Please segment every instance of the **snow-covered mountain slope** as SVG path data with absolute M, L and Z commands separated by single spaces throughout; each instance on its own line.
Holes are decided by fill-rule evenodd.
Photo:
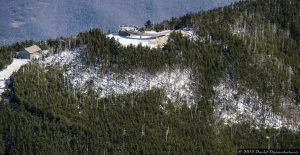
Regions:
M 187 68 L 181 69 L 178 68 L 174 69 L 166 69 L 155 74 L 151 74 L 144 71 L 140 71 L 120 73 L 109 71 L 102 71 L 100 66 L 86 67 L 82 55 L 85 47 L 75 49 L 55 54 L 46 58 L 39 63 L 43 66 L 58 65 L 65 70 L 64 75 L 68 82 L 73 88 L 88 94 L 89 87 L 95 90 L 100 98 L 106 97 L 112 95 L 120 95 L 135 92 L 139 92 L 154 89 L 162 89 L 167 99 L 168 99 L 172 102 L 183 101 L 189 105 L 189 106 L 195 104 L 194 81 L 191 70 Z M 246 121 L 250 121 L 253 127 L 257 128 L 262 127 L 272 127 L 277 129 L 285 127 L 291 130 L 296 131 L 300 129 L 300 115 L 296 115 L 300 113 L 300 107 L 295 106 L 293 103 L 285 100 L 282 101 L 282 111 L 275 113 L 271 107 L 264 103 L 264 102 L 255 91 L 247 89 L 241 92 L 238 88 L 234 88 L 227 82 L 222 81 L 218 85 L 214 87 L 215 95 L 214 101 L 218 104 L 215 108 L 215 113 L 219 120 L 224 120 L 225 124 L 240 123 Z M 294 109 L 292 113 L 287 109 Z
M 214 92 L 215 90 L 216 94 L 214 101 L 218 103 L 215 110 L 216 116 L 224 120 L 225 124 L 240 123 L 244 121 L 250 121 L 253 127 L 257 128 L 262 127 L 272 127 L 278 129 L 284 127 L 294 131 L 300 131 L 300 107 L 295 106 L 293 103 L 289 102 L 282 101 L 282 108 L 281 106 L 282 111 L 275 113 L 270 106 L 266 105 L 263 101 L 258 95 L 255 91 L 247 89 L 241 92 L 238 89 L 231 86 L 226 82 L 222 81 L 220 84 L 214 87 Z M 287 108 L 294 109 L 294 113 L 286 113 Z
M 164 71 L 154 74 L 155 75 L 142 71 L 128 72 L 123 74 L 110 71 L 105 73 L 101 71 L 101 66 L 90 67 L 86 67 L 82 59 L 83 48 L 79 48 L 69 51 L 65 51 L 51 56 L 46 58 L 40 63 L 46 65 L 58 65 L 62 66 L 66 69 L 64 75 L 68 79 L 70 83 L 75 89 L 79 89 L 83 91 L 83 92 L 87 92 L 89 86 L 98 93 L 99 97 L 104 97 L 115 94 L 116 95 L 149 90 L 154 89 L 162 89 L 168 99 L 172 102 L 176 102 L 177 99 L 181 99 L 190 105 L 194 103 L 193 82 L 191 70 L 187 68 L 183 69 L 165 69 Z

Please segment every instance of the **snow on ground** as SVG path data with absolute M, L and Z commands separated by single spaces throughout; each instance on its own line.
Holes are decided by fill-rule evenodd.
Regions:
M 130 46 L 128 45 L 139 46 L 137 45 L 147 46 L 151 48 L 155 48 L 158 46 L 154 44 L 150 44 L 149 41 L 152 40 L 156 40 L 152 37 L 144 36 L 141 37 L 139 36 L 130 36 L 132 37 L 121 36 L 118 34 L 109 34 L 108 37 L 111 38 L 115 38 L 115 40 L 119 41 L 120 44 L 124 46 Z
M 157 37 L 147 36 L 119 36 L 121 35 L 114 33 L 116 34 L 110 34 L 106 36 L 110 38 L 115 38 L 115 40 L 119 41 L 121 45 L 126 46 L 127 46 L 131 45 L 136 46 L 140 45 L 145 46 L 152 48 L 155 48 L 160 47 L 167 43 L 167 41 L 169 37 L 169 35 L 168 35 L 161 37 L 155 38 Z M 198 40 L 199 38 L 194 31 L 195 30 L 190 29 L 188 30 L 180 30 L 175 32 L 181 33 L 192 40 Z M 157 34 L 157 32 L 155 31 L 147 31 L 144 33 L 151 34 Z M 170 29 L 165 31 L 159 33 L 171 33 Z
M 224 120 L 225 124 L 239 123 L 245 121 L 251 121 L 253 127 L 259 128 L 260 126 L 267 127 L 272 127 L 277 129 L 285 127 L 291 130 L 296 131 L 300 123 L 300 122 L 296 122 L 296 123 L 292 125 L 287 122 L 285 117 L 281 114 L 275 114 L 270 106 L 264 104 L 262 100 L 258 97 L 257 93 L 251 90 L 247 90 L 243 92 L 239 92 L 235 89 L 229 86 L 225 82 L 221 82 L 218 86 L 214 87 L 214 91 L 216 92 L 215 102 L 219 103 L 215 110 L 217 116 Z
M 117 94 L 125 94 L 134 92 L 138 92 L 148 90 L 155 88 L 164 89 L 167 97 L 173 102 L 179 97 L 189 103 L 193 103 L 193 92 L 191 86 L 192 81 L 190 80 L 191 71 L 187 69 L 166 70 L 162 72 L 152 75 L 148 73 L 142 72 L 129 73 L 125 73 L 125 75 L 121 75 L 117 73 L 112 72 L 101 74 L 97 68 L 93 69 L 89 68 L 89 69 L 74 74 L 73 71 L 66 72 L 66 74 L 71 80 L 72 85 L 78 88 L 84 88 L 86 82 L 93 80 L 93 86 L 97 92 L 99 92 L 100 97 L 104 97 L 108 95 Z
M 80 57 L 79 59 L 79 52 L 77 51 L 63 51 L 63 52 L 44 58 L 44 60 L 40 63 L 42 63 L 46 65 L 61 65 L 61 66 L 72 63 L 74 60 L 75 62 L 75 58 L 77 58 L 79 62 Z M 79 50 L 78 48 L 77 50 Z
M 180 98 L 190 104 L 194 104 L 193 91 L 193 81 L 191 78 L 191 69 L 167 69 L 154 75 L 142 71 L 138 71 L 129 73 L 121 74 L 114 72 L 110 72 L 102 73 L 99 66 L 86 68 L 83 62 L 81 54 L 82 54 L 83 48 L 79 48 L 71 51 L 65 51 L 51 56 L 43 60 L 42 64 L 48 65 L 52 65 L 57 64 L 61 66 L 65 66 L 66 70 L 64 74 L 74 88 L 80 89 L 86 92 L 87 90 L 87 83 L 90 83 L 92 80 L 92 87 L 99 93 L 99 97 L 105 97 L 109 95 L 116 94 L 124 94 L 149 90 L 156 88 L 164 90 L 166 96 L 173 102 Z
M 153 75 L 142 71 L 138 71 L 122 74 L 114 72 L 101 72 L 101 66 L 97 66 L 86 68 L 82 56 L 83 47 L 69 51 L 65 51 L 51 56 L 40 62 L 46 65 L 59 65 L 62 67 L 66 68 L 64 75 L 69 81 L 72 86 L 77 89 L 81 89 L 83 92 L 87 92 L 89 85 L 98 93 L 99 97 L 105 97 L 109 95 L 116 94 L 116 95 L 149 90 L 156 88 L 163 90 L 167 98 L 174 102 L 178 99 L 185 101 L 190 105 L 194 104 L 194 81 L 192 78 L 192 73 L 190 69 L 166 69 Z M 295 119 L 291 121 L 287 116 L 281 113 L 274 113 L 271 107 L 265 104 L 255 91 L 246 89 L 244 92 L 239 92 L 238 89 L 229 86 L 228 82 L 219 82 L 221 83 L 213 88 L 216 94 L 214 101 L 219 104 L 215 107 L 215 112 L 218 118 L 224 120 L 225 124 L 230 124 L 248 121 L 252 121 L 252 127 L 259 128 L 260 126 L 267 127 L 272 127 L 277 129 L 285 127 L 291 130 L 295 131 L 300 129 L 300 119 Z
M 190 29 L 191 30 L 181 30 L 180 32 L 185 36 L 192 40 L 199 40 L 199 38 L 197 34 L 196 34 L 194 30 Z
M 30 61 L 27 59 L 13 59 L 13 62 L 4 69 L 5 70 L 0 71 L 0 97 L 1 95 L 4 91 L 6 87 L 6 83 L 7 81 L 14 72 L 18 71 L 20 67 L 28 63 Z M 0 99 L 1 101 L 1 97 Z

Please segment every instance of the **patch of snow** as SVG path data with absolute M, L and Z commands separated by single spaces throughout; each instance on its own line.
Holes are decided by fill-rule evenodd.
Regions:
M 193 40 L 199 40 L 199 37 L 198 36 L 193 29 L 189 29 L 191 30 L 185 30 L 181 31 L 182 33 L 190 39 Z
M 100 93 L 100 97 L 104 97 L 108 95 L 117 94 L 124 94 L 149 90 L 156 88 L 165 90 L 166 95 L 173 103 L 179 97 L 189 103 L 193 103 L 193 99 L 192 80 L 190 79 L 191 71 L 187 69 L 182 69 L 168 70 L 152 75 L 148 73 L 142 72 L 130 73 L 126 73 L 123 76 L 117 73 L 112 72 L 103 74 L 97 69 L 92 69 L 90 68 L 85 71 L 81 71 L 76 74 L 72 72 L 66 72 L 66 74 L 71 80 L 72 85 L 78 88 L 83 88 L 88 81 L 93 81 L 93 86 L 95 90 Z
M 115 40 L 117 40 L 120 44 L 124 46 L 128 46 L 131 45 L 136 46 L 140 45 L 145 46 L 152 48 L 156 48 L 157 46 L 158 45 L 151 44 L 150 45 L 149 40 L 155 40 L 151 38 L 154 38 L 149 36 L 148 37 L 146 36 L 142 36 L 140 39 L 140 36 L 135 36 L 129 37 L 121 36 L 118 34 L 109 34 L 108 37 L 111 38 L 115 38 Z
M 152 74 L 141 71 L 139 71 L 122 74 L 114 72 L 109 72 L 103 73 L 100 66 L 86 67 L 82 59 L 82 54 L 83 48 L 80 48 L 69 51 L 65 51 L 51 56 L 44 59 L 41 63 L 48 65 L 53 65 L 57 64 L 66 68 L 64 75 L 69 81 L 71 85 L 75 88 L 83 90 L 86 93 L 89 85 L 96 91 L 101 98 L 105 97 L 109 95 L 117 94 L 126 94 L 134 92 L 139 92 L 149 90 L 156 88 L 164 90 L 166 96 L 173 102 L 180 98 L 190 104 L 194 104 L 193 81 L 191 78 L 192 73 L 190 69 L 167 69 L 154 75 Z
M 271 107 L 263 103 L 262 99 L 259 98 L 257 93 L 251 90 L 247 90 L 243 92 L 239 92 L 238 90 L 231 87 L 227 84 L 225 82 L 221 82 L 219 85 L 214 87 L 215 93 L 216 91 L 215 102 L 220 103 L 216 107 L 215 112 L 217 116 L 224 120 L 225 124 L 232 124 L 232 123 L 236 124 L 245 121 L 251 121 L 253 127 L 259 128 L 261 126 L 268 127 L 272 127 L 277 129 L 285 127 L 296 132 L 297 128 L 297 124 L 300 124 L 300 121 L 295 125 L 291 125 L 286 123 L 286 119 L 283 115 L 277 114 L 273 112 Z
M 63 65 L 70 64 L 75 58 L 75 57 L 77 58 L 79 53 L 76 51 L 63 51 L 63 52 L 47 57 L 43 60 L 43 64 L 48 65 L 54 65 L 58 64 L 59 65 Z
M 13 59 L 13 62 L 4 69 L 5 70 L 0 71 L 0 95 L 5 91 L 7 80 L 9 80 L 10 76 L 15 72 L 18 71 L 20 67 L 28 63 L 30 61 L 27 59 Z

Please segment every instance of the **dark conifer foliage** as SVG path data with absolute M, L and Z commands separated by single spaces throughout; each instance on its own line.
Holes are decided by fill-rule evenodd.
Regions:
M 225 126 L 220 122 L 214 120 L 212 105 L 207 101 L 201 101 L 191 108 L 189 108 L 184 105 L 179 109 L 171 103 L 164 105 L 164 111 L 160 107 L 161 103 L 164 98 L 163 93 L 159 90 L 155 90 L 139 93 L 134 93 L 122 96 L 113 96 L 102 99 L 97 99 L 91 91 L 87 96 L 78 91 L 69 90 L 64 85 L 65 82 L 60 70 L 50 67 L 46 73 L 43 68 L 36 65 L 31 65 L 22 68 L 20 72 L 15 74 L 13 79 L 14 83 L 14 102 L 9 105 L 1 103 L 0 120 L 2 125 L 0 129 L 1 139 L 0 141 L 2 153 L 9 154 L 100 154 L 104 153 L 109 154 L 165 154 L 169 153 L 180 154 L 236 154 L 236 148 L 265 148 L 270 145 L 273 148 L 297 148 L 300 143 L 300 135 L 287 130 L 264 129 L 258 130 L 250 127 L 248 123 L 230 126 Z M 274 141 L 269 142 L 266 136 L 272 137 Z
M 238 148 L 300 148 L 300 134 L 286 129 L 273 129 L 267 128 L 255 129 L 250 122 L 225 126 L 222 121 L 217 120 L 214 114 L 214 106 L 218 104 L 212 99 L 215 95 L 212 87 L 216 85 L 223 79 L 227 79 L 233 85 L 240 84 L 241 89 L 251 89 L 256 91 L 266 104 L 271 105 L 276 113 L 281 111 L 279 103 L 281 96 L 289 97 L 296 104 L 300 104 L 300 50 L 299 46 L 300 22 L 300 2 L 296 0 L 250 0 L 237 3 L 233 5 L 205 12 L 188 14 L 182 17 L 169 20 L 152 26 L 155 30 L 170 29 L 179 29 L 185 27 L 193 27 L 199 36 L 200 40 L 192 40 L 183 36 L 179 33 L 172 33 L 165 47 L 155 49 L 139 46 L 122 47 L 115 39 L 108 39 L 101 30 L 95 29 L 81 33 L 75 37 L 51 39 L 44 42 L 26 42 L 13 45 L 0 47 L 0 69 L 9 64 L 16 51 L 29 45 L 36 44 L 54 53 L 80 46 L 86 46 L 84 53 L 84 59 L 87 66 L 101 65 L 104 70 L 112 70 L 120 73 L 141 70 L 153 73 L 160 71 L 167 67 L 172 68 L 179 67 L 184 68 L 188 67 L 192 69 L 195 82 L 196 94 L 201 95 L 196 104 L 190 107 L 184 104 L 172 103 L 162 104 L 166 99 L 162 91 L 157 89 L 143 92 L 108 97 L 99 99 L 96 93 L 92 90 L 85 94 L 79 90 L 72 89 L 63 75 L 63 71 L 54 67 L 43 68 L 37 64 L 33 63 L 23 67 L 12 76 L 13 86 L 10 93 L 13 97 L 12 103 L 0 102 L 0 154 L 203 154 L 222 155 L 235 154 Z

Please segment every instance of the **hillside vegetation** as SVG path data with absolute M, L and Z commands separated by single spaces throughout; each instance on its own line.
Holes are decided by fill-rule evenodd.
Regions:
M 121 95 L 112 95 L 101 99 L 92 88 L 85 92 L 71 88 L 68 79 L 64 77 L 64 69 L 56 66 L 43 66 L 33 63 L 22 68 L 12 76 L 12 90 L 5 94 L 14 97 L 11 103 L 0 102 L 0 149 L 0 153 L 5 154 L 212 154 L 235 154 L 238 148 L 290 148 L 299 149 L 300 143 L 300 133 L 284 128 L 276 129 L 263 126 L 255 129 L 250 121 L 234 124 L 226 124 L 215 115 L 214 107 L 221 103 L 212 100 L 216 94 L 213 87 L 224 81 L 232 87 L 238 89 L 241 93 L 249 89 L 254 90 L 263 100 L 263 104 L 270 106 L 276 114 L 284 111 L 282 104 L 300 105 L 300 52 L 299 48 L 300 40 L 300 2 L 296 0 L 275 0 L 271 2 L 266 0 L 250 0 L 237 3 L 233 5 L 212 10 L 207 12 L 193 13 L 154 25 L 153 29 L 177 29 L 185 27 L 194 27 L 200 39 L 194 41 L 184 37 L 178 33 L 172 33 L 166 45 L 162 48 L 155 49 L 139 46 L 123 47 L 113 39 L 108 39 L 101 30 L 95 29 L 78 34 L 76 38 L 60 38 L 38 43 L 45 49 L 49 49 L 53 53 L 58 53 L 65 49 L 70 49 L 80 46 L 86 46 L 83 59 L 86 66 L 100 66 L 102 72 L 115 71 L 121 73 L 143 70 L 152 73 L 159 72 L 167 66 L 171 68 L 191 68 L 195 82 L 196 103 L 190 107 L 184 104 L 173 103 L 167 100 L 163 92 L 158 89 Z M 14 55 L 12 51 L 20 48 L 24 44 L 2 47 L 0 54 L 7 53 Z M 1 67 L 9 63 L 10 56 L 0 57 Z

